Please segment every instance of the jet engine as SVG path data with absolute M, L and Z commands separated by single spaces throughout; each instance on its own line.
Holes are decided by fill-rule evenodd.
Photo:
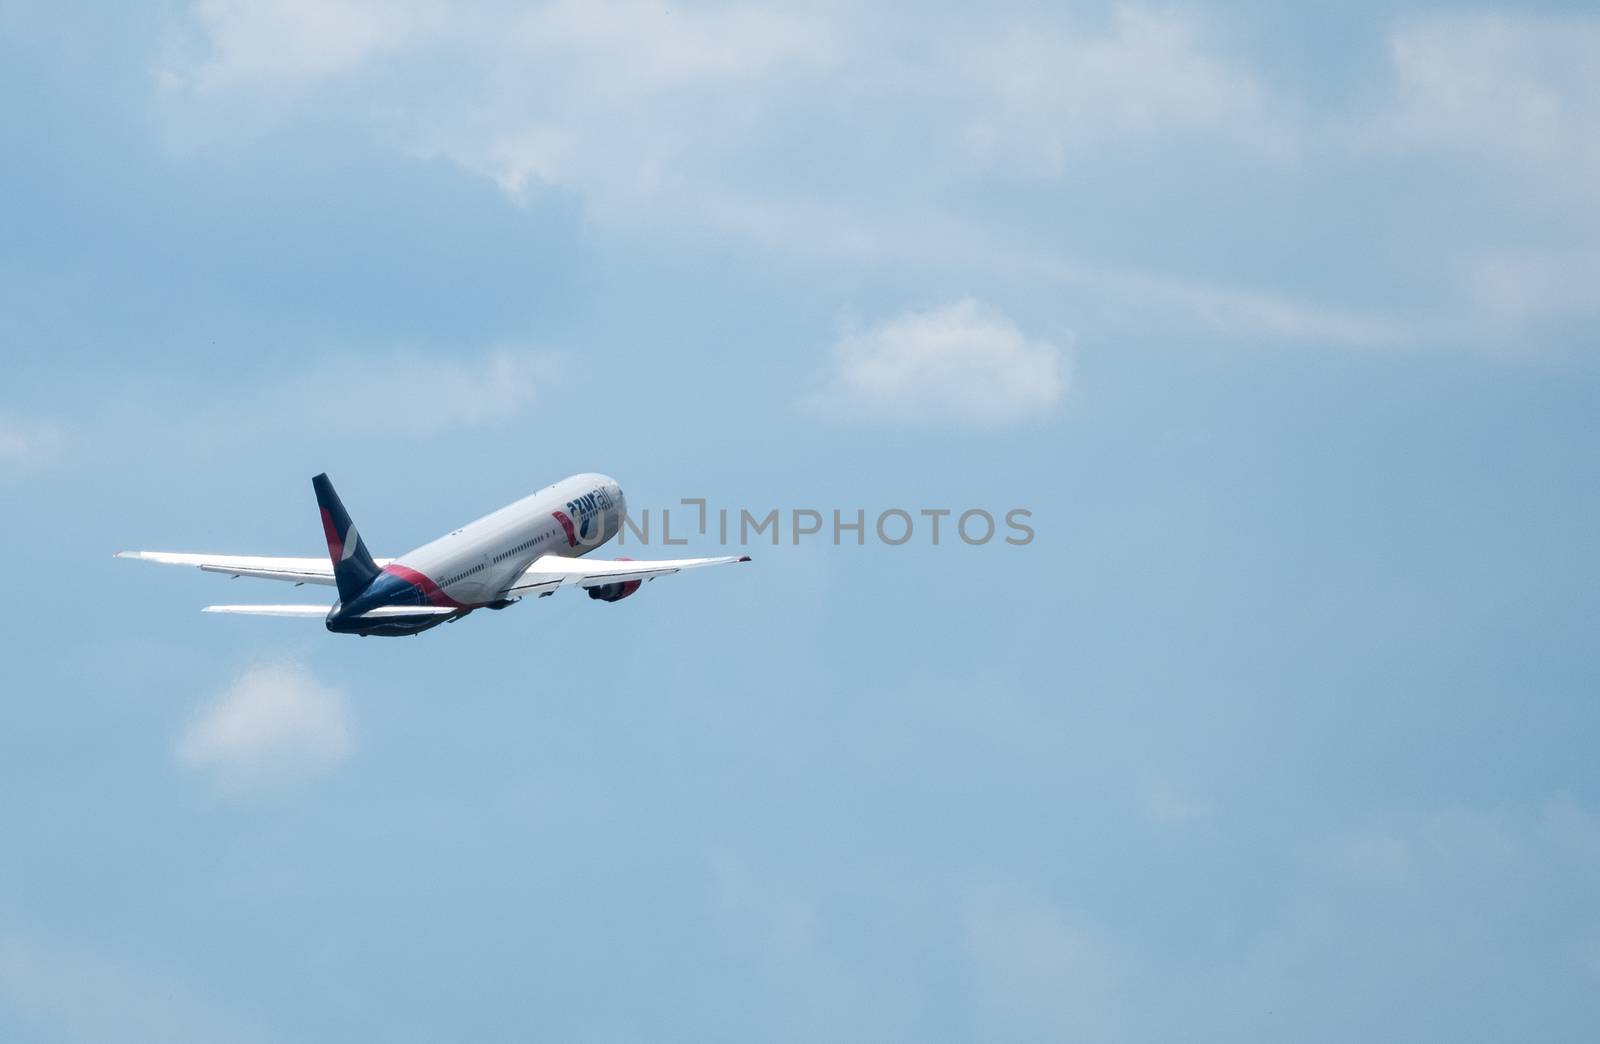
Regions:
M 640 580 L 628 581 L 601 585 L 588 588 L 588 595 L 591 599 L 609 602 L 615 602 L 634 594 L 644 582 Z M 620 557 L 615 561 L 631 561 L 631 559 Z
M 643 580 L 634 580 L 625 582 L 608 584 L 587 588 L 588 596 L 592 599 L 610 602 L 616 602 L 636 592 L 642 585 Z

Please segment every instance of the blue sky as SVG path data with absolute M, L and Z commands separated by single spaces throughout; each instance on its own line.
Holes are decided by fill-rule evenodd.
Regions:
M 382 4 L 280 2 L 0 7 L 0 489 L 11 574 L 0 732 L 0 1038 L 26 1041 L 621 1040 L 1586 1041 L 1600 1017 L 1600 797 L 1595 528 L 1600 496 L 1600 21 L 1582 5 L 1049 5 Z M 320 549 L 308 477 L 329 470 L 375 554 L 396 554 L 566 473 L 614 474 L 636 509 L 695 497 L 751 509 L 1030 508 L 1038 538 L 1028 546 L 760 546 L 752 566 L 673 578 L 615 606 L 559 597 L 397 642 L 338 639 L 303 621 L 201 618 L 204 603 L 284 599 L 278 587 L 111 561 L 122 547 L 311 555 Z

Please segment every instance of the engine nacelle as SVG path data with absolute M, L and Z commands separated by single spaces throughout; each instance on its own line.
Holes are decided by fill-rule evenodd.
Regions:
M 616 602 L 631 595 L 637 591 L 642 584 L 642 580 L 627 581 L 596 586 L 587 589 L 590 598 L 607 602 Z M 631 561 L 631 559 L 624 557 L 619 557 L 614 561 Z
M 608 602 L 615 602 L 634 594 L 642 585 L 643 580 L 634 580 L 625 582 L 608 584 L 587 588 L 588 596 L 592 599 Z

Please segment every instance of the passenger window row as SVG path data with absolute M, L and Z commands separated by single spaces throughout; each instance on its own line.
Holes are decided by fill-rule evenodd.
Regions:
M 529 540 L 495 557 L 494 561 L 498 562 L 517 554 L 530 548 L 544 538 L 541 536 Z
M 440 586 L 449 586 L 467 577 L 483 570 L 486 566 L 481 563 L 473 567 L 444 581 Z

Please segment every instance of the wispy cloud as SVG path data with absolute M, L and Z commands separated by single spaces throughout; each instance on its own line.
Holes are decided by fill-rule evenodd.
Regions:
M 216 395 L 189 396 L 203 406 L 188 417 L 189 422 L 211 431 L 251 437 L 292 424 L 325 434 L 375 434 L 419 437 L 449 430 L 479 427 L 513 418 L 527 408 L 555 375 L 558 363 L 552 353 L 523 349 L 496 349 L 476 354 L 448 355 L 401 350 L 367 355 L 333 355 L 302 371 L 259 373 L 251 383 L 252 390 L 221 407 L 213 406 Z
M 5 1023 L 29 1031 L 29 1039 L 88 1041 L 117 1040 L 131 1044 L 230 1041 L 263 1041 L 275 1038 L 251 1020 L 226 1009 L 178 975 L 126 961 L 12 936 L 0 939 L 0 1004 Z
M 664 6 L 640 0 L 564 0 L 522 5 L 490 0 L 449 5 L 424 2 L 399 6 L 366 0 L 236 2 L 205 0 L 193 6 L 187 24 L 192 48 L 171 53 L 161 75 L 169 89 L 197 96 L 252 90 L 291 95 L 391 60 L 411 66 L 444 62 L 453 72 L 450 90 L 402 96 L 416 148 L 455 159 L 518 195 L 535 182 L 577 188 L 616 204 L 624 194 L 672 192 L 689 184 L 682 173 L 739 144 L 768 112 L 803 95 L 876 103 L 885 113 L 930 103 L 950 106 L 951 120 L 921 145 L 931 149 L 963 149 L 1008 164 L 1020 156 L 1059 173 L 1067 148 L 1176 131 L 1219 131 L 1233 136 L 1261 120 L 1268 93 L 1247 71 L 1217 52 L 1203 20 L 1189 12 L 1122 3 L 1099 25 L 1064 15 L 906 18 L 872 5 L 821 4 L 791 11 L 719 5 Z
M 988 1039 L 1043 1039 L 1068 1041 L 1104 1039 L 1106 1015 L 1113 979 L 1110 961 L 1099 945 L 1087 934 L 1073 929 L 1053 906 L 1017 895 L 1001 893 L 982 896 L 971 905 L 966 917 L 968 946 Z
M 1539 1015 L 1536 1037 L 1589 1016 L 1600 943 L 1592 883 L 1600 869 L 1600 814 L 1568 796 L 1486 810 L 1457 808 L 1364 817 L 1345 828 L 1310 828 L 1292 865 L 1245 921 L 1220 900 L 1201 919 L 1199 956 L 1150 964 L 1151 955 L 1173 942 L 1169 927 L 1145 927 L 1146 937 L 1081 922 L 1061 900 L 1011 889 L 982 896 L 966 913 L 970 957 L 991 1038 L 1041 1039 L 1303 1038 L 1321 1031 L 1359 995 L 1378 1020 L 1351 1022 L 1381 1032 L 1396 1023 L 1442 1027 L 1453 1040 L 1472 1036 L 1485 1019 L 1492 1021 L 1519 998 L 1544 989 L 1550 1006 Z M 1156 878 L 1161 884 L 1134 902 L 1170 910 L 1180 922 L 1194 912 L 1182 905 L 1217 888 L 1204 848 L 1191 848 L 1195 866 L 1170 865 Z M 1240 832 L 1242 848 L 1254 852 L 1258 837 Z M 1441 1008 L 1442 990 L 1460 1001 Z M 1245 863 L 1258 875 L 1259 852 Z M 1140 976 L 1118 974 L 1138 965 Z
M 1562 205 L 1576 204 L 1593 216 L 1600 208 L 1600 17 L 1482 13 L 1430 15 L 1405 19 L 1390 34 L 1388 46 L 1394 81 L 1383 111 L 1374 121 L 1372 131 L 1379 140 L 1402 148 L 1474 155 L 1504 165 L 1523 182 L 1556 191 Z M 1547 205 L 1555 201 L 1533 197 L 1520 200 L 1521 204 Z
M 229 687 L 199 710 L 180 738 L 175 751 L 178 762 L 188 768 L 211 771 L 228 784 L 247 785 L 278 783 L 320 774 L 346 758 L 352 746 L 345 713 L 343 692 L 320 683 L 304 666 L 290 663 L 256 665 L 243 672 Z
M 579 192 L 591 220 L 617 229 L 709 229 L 785 253 L 860 261 L 887 254 L 906 264 L 975 264 L 970 258 L 1016 253 L 977 227 L 932 237 L 943 247 L 928 253 L 924 228 L 942 225 L 940 170 L 959 170 L 971 160 L 1004 174 L 1021 162 L 1046 174 L 1060 174 L 1073 150 L 1176 132 L 1261 137 L 1267 94 L 1248 73 L 1212 51 L 1202 22 L 1189 14 L 1119 4 L 1108 24 L 1095 26 L 1061 18 L 904 18 L 867 6 L 825 4 L 797 12 L 695 6 L 667 8 L 634 0 L 593 3 L 414 5 L 401 10 L 360 0 L 321 5 L 284 0 L 266 5 L 202 3 L 185 26 L 197 49 L 171 59 L 164 74 L 174 106 L 187 98 L 222 104 L 254 94 L 290 104 L 331 79 L 414 68 L 429 89 L 382 93 L 382 104 L 367 115 L 404 149 L 448 159 L 520 197 L 543 185 Z M 761 169 L 774 113 L 818 121 L 808 132 L 816 150 L 847 155 L 876 154 L 885 130 L 904 124 L 923 128 L 863 185 L 891 188 L 888 199 L 864 188 L 863 206 L 842 208 L 777 194 L 740 173 Z M 1307 332 L 1303 306 L 1249 291 L 1219 305 L 1216 292 L 1158 276 L 1130 279 L 1109 272 L 1141 305 L 1191 314 L 1198 308 L 1269 337 L 1315 339 L 1328 323 Z M 360 105 L 359 95 L 342 92 L 337 104 Z
M 834 344 L 831 375 L 823 389 L 806 400 L 808 405 L 831 416 L 856 420 L 907 423 L 951 423 L 982 426 L 1007 425 L 1044 416 L 1058 404 L 1065 390 L 1067 365 L 1062 350 L 1053 343 L 1025 335 L 1011 320 L 967 298 L 950 305 L 904 315 L 866 329 L 847 333 Z
M 352 109 L 392 145 L 419 156 L 444 158 L 495 183 L 515 199 L 549 186 L 578 194 L 589 220 L 625 235 L 714 235 L 816 260 L 893 258 L 898 264 L 979 273 L 996 257 L 1027 269 L 1039 253 L 989 221 L 930 237 L 974 183 L 1014 187 L 1018 174 L 1069 187 L 1084 170 L 1104 176 L 1117 165 L 1245 155 L 1252 174 L 1294 196 L 1310 167 L 1361 172 L 1375 147 L 1421 158 L 1440 194 L 1460 189 L 1459 156 L 1470 155 L 1498 173 L 1481 202 L 1500 214 L 1574 210 L 1591 223 L 1600 200 L 1600 19 L 1585 16 L 1431 15 L 1398 19 L 1385 37 L 1390 74 L 1357 102 L 1313 104 L 1262 73 L 1239 34 L 1198 8 L 1117 4 L 1100 20 L 1075 11 L 943 12 L 912 19 L 873 5 L 820 4 L 789 12 L 733 6 L 663 6 L 636 0 L 387 5 L 368 0 L 233 2 L 209 0 L 191 6 L 161 76 L 170 113 L 200 112 L 234 129 L 256 99 L 275 109 L 326 104 Z M 1314 344 L 1388 346 L 1463 339 L 1483 314 L 1518 322 L 1571 306 L 1570 291 L 1478 298 L 1473 284 L 1451 284 L 1467 300 L 1432 316 L 1386 318 L 1329 293 L 1223 283 L 1201 273 L 1099 257 L 1067 237 L 1042 251 L 1048 263 L 1076 271 L 1078 284 L 1111 283 L 1133 313 L 1157 313 L 1254 338 Z M 1544 249 L 1543 242 L 1494 243 L 1478 226 L 1451 228 L 1422 250 L 1415 277 L 1422 286 L 1466 256 Z M 795 189 L 790 134 L 805 137 L 804 158 L 845 173 L 819 192 L 814 176 Z M 1592 229 L 1559 246 L 1592 251 Z M 1366 208 L 1355 196 L 1317 204 Z
M 961 73 L 975 112 L 962 127 L 962 141 L 977 154 L 1000 161 L 1022 160 L 1055 175 L 1065 170 L 1071 150 L 1100 142 L 1147 138 L 1175 132 L 1213 132 L 1247 140 L 1264 133 L 1268 94 L 1249 73 L 1224 60 L 1206 43 L 1202 26 L 1190 13 L 1118 4 L 1108 28 L 1091 32 L 1052 16 L 1005 22 L 956 50 L 950 66 Z
M 351 70 L 375 56 L 416 42 L 426 30 L 444 28 L 441 6 L 427 3 L 402 5 L 371 3 L 364 0 L 200 0 L 192 5 L 191 14 L 204 39 L 194 49 L 185 49 L 179 39 L 162 70 L 165 86 L 212 92 L 244 87 L 263 87 L 275 91 L 296 91 Z
M 561 358 L 553 352 L 505 347 L 456 355 L 410 350 L 329 354 L 306 366 L 241 366 L 220 377 L 178 370 L 121 371 L 104 378 L 102 395 L 84 396 L 80 378 L 69 389 L 48 391 L 78 405 L 87 398 L 104 404 L 72 417 L 72 446 L 94 451 L 64 454 L 65 440 L 51 427 L 10 425 L 0 416 L 0 479 L 58 462 L 75 465 L 134 457 L 169 461 L 230 458 L 267 443 L 282 446 L 339 439 L 342 445 L 380 441 L 417 443 L 441 434 L 496 426 L 522 417 L 560 376 Z
M 1550 318 L 1600 314 L 1600 249 L 1503 252 L 1476 258 L 1465 265 L 1464 282 L 1472 296 L 1495 315 L 1512 320 L 1543 317 Z
M 443 155 L 490 178 L 515 197 L 538 185 L 555 185 L 583 191 L 597 217 L 623 220 L 651 201 L 676 199 L 686 176 L 734 150 L 783 90 L 795 83 L 813 81 L 837 61 L 837 39 L 824 19 L 751 7 L 668 7 L 640 0 L 564 1 L 536 7 L 498 27 L 482 26 L 486 34 L 498 34 L 498 46 L 483 49 L 497 68 L 492 83 L 484 84 L 471 121 L 462 122 L 450 111 L 423 112 L 413 144 L 421 153 Z
M 1287 885 L 1276 921 L 1251 942 L 1246 956 L 1234 966 L 1218 965 L 1195 983 L 1197 1002 L 1220 1014 L 1271 996 L 1280 1011 L 1311 1012 L 1335 1009 L 1354 993 L 1385 1010 L 1437 1023 L 1443 1013 L 1418 1004 L 1416 995 L 1437 996 L 1439 969 L 1450 966 L 1449 982 L 1481 994 L 1460 1012 L 1450 1013 L 1450 1036 L 1461 1037 L 1466 1023 L 1533 989 L 1574 981 L 1600 932 L 1593 914 L 1592 882 L 1600 871 L 1600 815 L 1566 796 L 1491 810 L 1449 809 L 1375 817 L 1354 829 L 1332 833 L 1307 848 L 1299 877 Z M 1592 1009 L 1557 987 L 1549 998 L 1568 1017 Z M 1552 934 L 1534 948 L 1527 944 L 1533 925 L 1547 925 Z M 1337 979 L 1336 990 L 1318 985 Z
M 406 432 L 425 435 L 443 430 L 475 427 L 512 418 L 529 406 L 557 371 L 554 355 L 536 350 L 500 348 L 474 356 L 445 356 L 402 351 L 379 356 L 333 358 L 310 373 L 286 378 L 279 387 L 271 387 L 261 396 L 260 411 L 277 423 L 287 408 L 323 431 Z M 378 408 L 352 409 L 354 398 Z M 383 404 L 394 404 L 405 408 L 385 409 Z
M 1160 786 L 1151 790 L 1147 798 L 1146 810 L 1150 819 L 1157 823 L 1171 825 L 1191 823 L 1209 816 L 1209 809 L 1202 802 L 1164 786 Z
M 188 24 L 196 49 L 171 55 L 160 76 L 172 96 L 224 101 L 256 95 L 287 104 L 336 77 L 356 76 L 385 61 L 449 72 L 443 87 L 393 95 L 384 105 L 400 145 L 424 156 L 442 156 L 491 179 L 515 198 L 540 185 L 581 190 L 599 216 L 608 217 L 670 192 L 668 186 L 737 137 L 796 75 L 811 80 L 834 60 L 837 39 L 827 18 L 738 6 L 666 6 L 641 0 L 563 0 L 525 5 L 486 0 L 450 5 L 423 3 L 401 7 L 366 0 L 335 0 L 327 4 L 279 0 L 267 4 L 201 3 L 193 9 Z
M 0 415 L 0 478 L 20 476 L 43 468 L 58 459 L 64 442 L 61 432 L 51 425 L 20 421 Z

